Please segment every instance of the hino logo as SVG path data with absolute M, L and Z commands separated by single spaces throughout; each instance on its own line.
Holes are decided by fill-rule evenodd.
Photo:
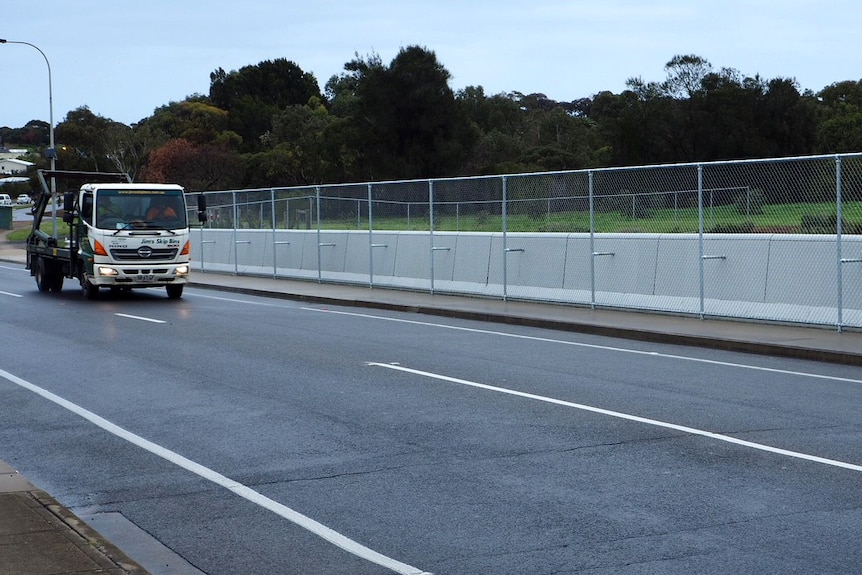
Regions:
M 148 258 L 152 255 L 153 251 L 150 246 L 145 245 L 138 248 L 137 252 L 138 256 L 144 259 Z

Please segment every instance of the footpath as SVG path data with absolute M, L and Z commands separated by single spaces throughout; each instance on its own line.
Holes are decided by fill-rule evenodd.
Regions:
M 580 308 L 572 306 L 423 293 L 352 285 L 321 284 L 307 281 L 193 272 L 191 284 L 195 287 L 316 303 L 400 311 L 435 316 L 468 319 L 585 333 L 596 335 L 852 365 L 862 365 L 862 331 L 842 331 L 837 329 L 698 318 L 618 310 Z M 0 460 L 0 575 L 116 574 L 147 575 L 146 571 L 47 494 L 32 485 Z M 7 242 L 5 231 L 0 231 L 0 263 L 25 265 L 24 243 Z

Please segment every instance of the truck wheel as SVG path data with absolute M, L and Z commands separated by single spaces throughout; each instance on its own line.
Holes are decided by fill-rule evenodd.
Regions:
M 33 273 L 37 287 L 40 292 L 48 292 L 50 287 L 44 272 L 44 264 L 41 258 L 35 257 L 33 264 Z
M 167 295 L 169 299 L 177 299 L 181 298 L 183 291 L 184 284 L 170 284 L 166 286 Z
M 99 287 L 91 282 L 87 279 L 86 275 L 82 275 L 81 281 L 82 293 L 83 297 L 88 300 L 93 300 L 98 299 L 99 295 Z
M 50 291 L 53 292 L 59 292 L 62 290 L 64 277 L 61 273 L 57 271 L 56 267 L 47 262 L 42 258 L 36 257 L 34 264 L 34 275 L 38 290 L 44 292 Z
M 56 293 L 61 292 L 63 287 L 64 279 L 63 275 L 55 271 L 49 274 L 46 274 L 46 278 L 48 279 L 49 286 L 49 290 Z

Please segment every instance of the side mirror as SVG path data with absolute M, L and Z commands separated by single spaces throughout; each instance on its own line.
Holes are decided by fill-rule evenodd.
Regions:
M 71 192 L 68 192 L 63 195 L 63 221 L 66 223 L 72 223 L 74 219 L 74 211 L 75 193 Z
M 206 198 L 204 194 L 199 194 L 197 197 L 197 212 L 198 220 L 202 223 L 207 222 L 208 218 L 207 211 Z

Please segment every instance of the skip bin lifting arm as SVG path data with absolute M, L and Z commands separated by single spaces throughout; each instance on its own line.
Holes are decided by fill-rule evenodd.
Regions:
M 50 189 L 47 183 L 47 179 L 51 178 L 83 181 L 91 183 L 104 182 L 133 183 L 130 176 L 126 173 L 87 172 L 83 171 L 43 170 L 42 170 L 38 170 L 37 172 L 44 194 L 50 194 Z

